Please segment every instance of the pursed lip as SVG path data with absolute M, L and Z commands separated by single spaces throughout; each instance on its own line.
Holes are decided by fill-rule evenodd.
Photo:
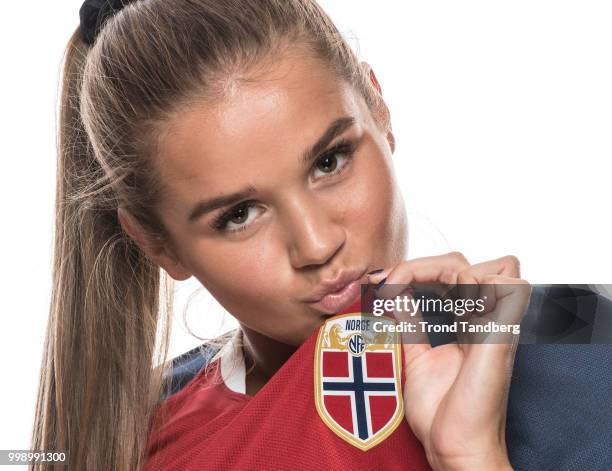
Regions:
M 340 311 L 354 302 L 360 294 L 361 290 L 361 284 L 366 271 L 365 269 L 342 270 L 335 278 L 331 279 L 323 280 L 314 291 L 312 295 L 306 299 L 306 302 L 319 311 L 329 314 L 333 314 Z

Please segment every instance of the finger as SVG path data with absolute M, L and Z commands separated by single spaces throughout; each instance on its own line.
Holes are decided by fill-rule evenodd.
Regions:
M 518 341 L 520 333 L 520 325 L 528 307 L 531 290 L 530 284 L 526 280 L 495 275 L 489 275 L 481 279 L 481 296 L 486 299 L 483 304 L 495 306 L 484 314 L 471 317 L 468 321 L 470 327 L 484 327 L 489 329 L 484 329 L 479 332 L 466 336 L 467 343 L 486 343 L 511 344 Z
M 472 278 L 474 283 L 478 283 L 477 279 L 487 275 L 497 275 L 518 278 L 520 277 L 520 263 L 517 257 L 511 255 L 500 257 L 500 258 L 471 265 L 463 275 L 464 283 L 470 283 L 469 279 Z
M 515 278 L 499 276 L 494 276 L 487 280 L 495 290 L 495 299 L 496 305 L 490 316 L 500 323 L 513 324 L 520 324 L 527 310 L 531 293 L 531 286 L 526 280 Z
M 517 257 L 509 255 L 497 259 L 475 264 L 458 274 L 457 280 L 458 288 L 458 293 L 461 298 L 475 300 L 479 298 L 486 300 L 485 311 L 480 314 L 492 311 L 495 307 L 495 289 L 491 289 L 488 283 L 484 283 L 485 278 L 492 275 L 496 275 L 511 278 L 520 278 L 520 263 Z
M 474 389 L 474 400 L 485 409 L 489 408 L 491 413 L 506 401 L 518 343 L 519 335 L 504 333 L 498 333 L 478 343 L 468 345 L 465 349 L 464 365 L 457 379 L 458 383 L 478 384 L 480 388 Z M 492 313 L 493 317 L 499 324 L 520 323 L 528 304 L 530 289 L 529 283 L 522 279 L 492 275 L 483 277 L 480 281 L 487 287 L 492 287 L 496 290 L 492 296 L 496 299 L 496 307 Z M 477 323 L 486 321 L 478 317 L 473 317 L 471 322 Z
M 466 258 L 460 252 L 453 252 L 443 255 L 419 258 L 402 262 L 390 269 L 369 277 L 371 283 L 377 284 L 376 293 L 377 297 L 391 298 L 397 296 L 406 289 L 406 285 L 413 283 L 440 283 L 448 285 L 453 285 L 456 283 L 458 274 L 467 269 L 470 265 Z

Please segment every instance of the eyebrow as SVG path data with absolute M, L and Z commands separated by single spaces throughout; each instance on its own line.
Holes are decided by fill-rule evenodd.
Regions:
M 318 140 L 301 155 L 300 162 L 305 166 L 309 165 L 319 157 L 319 156 L 333 140 L 347 129 L 356 123 L 356 119 L 351 116 L 347 116 L 336 119 L 332 122 Z M 197 203 L 190 213 L 188 218 L 189 222 L 193 222 L 204 214 L 211 212 L 217 209 L 237 203 L 247 198 L 257 192 L 256 188 L 251 185 L 239 191 L 228 195 L 224 195 Z
M 256 193 L 256 187 L 251 186 L 232 194 L 217 197 L 200 202 L 193 208 L 188 218 L 191 223 L 204 214 L 226 206 L 234 204 Z
M 301 161 L 304 165 L 308 165 L 318 158 L 319 156 L 333 140 L 347 129 L 356 123 L 356 119 L 351 116 L 344 116 L 333 121 L 316 143 L 307 150 L 301 157 Z

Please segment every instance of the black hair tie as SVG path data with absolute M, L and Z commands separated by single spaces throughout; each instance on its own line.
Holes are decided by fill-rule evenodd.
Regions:
M 102 28 L 106 20 L 133 0 L 85 0 L 82 5 L 79 11 L 81 36 L 85 42 L 89 45 L 93 44 L 99 32 Z

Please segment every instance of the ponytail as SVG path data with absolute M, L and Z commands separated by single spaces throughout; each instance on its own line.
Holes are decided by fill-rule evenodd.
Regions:
M 116 209 L 121 205 L 156 242 L 173 243 L 158 213 L 163 196 L 163 183 L 156 165 L 158 140 L 169 117 L 195 98 L 216 97 L 224 88 L 226 79 L 242 69 L 249 70 L 258 60 L 274 56 L 286 46 L 306 48 L 359 93 L 373 113 L 382 107 L 365 69 L 328 16 L 314 0 L 149 0 L 129 3 L 107 19 L 91 47 L 84 42 L 78 28 L 69 41 L 64 62 L 59 112 L 56 211 L 52 294 L 33 434 L 33 450 L 68 450 L 70 470 L 137 470 L 142 467 L 151 420 L 162 391 L 163 368 L 153 368 L 166 358 L 171 310 L 170 284 L 165 273 L 151 263 L 122 230 Z M 33 469 L 52 469 L 52 464 L 36 464 Z
M 69 41 L 64 62 L 59 114 L 55 235 L 51 302 L 41 370 L 32 441 L 33 450 L 65 450 L 69 452 L 69 468 L 77 470 L 136 470 L 142 466 L 152 411 L 161 393 L 162 369 L 153 367 L 166 358 L 172 300 L 169 281 L 142 253 L 122 230 L 117 217 L 117 198 L 100 164 L 96 159 L 81 118 L 80 101 L 83 71 L 89 47 L 83 42 L 78 28 Z M 52 464 L 38 463 L 30 468 L 39 470 L 54 469 Z M 166 315 L 157 323 L 162 304 Z M 160 330 L 160 345 L 156 349 L 156 333 Z

